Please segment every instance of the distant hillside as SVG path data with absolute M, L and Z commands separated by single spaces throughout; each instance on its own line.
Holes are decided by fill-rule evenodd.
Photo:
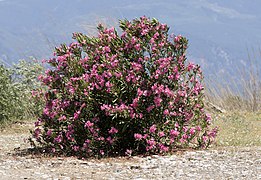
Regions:
M 0 3 L 0 58 L 9 64 L 18 60 L 29 56 L 33 56 L 40 59 L 52 56 L 53 47 L 62 43 L 71 41 L 71 36 L 72 32 L 83 32 L 93 34 L 95 26 L 99 21 L 111 25 L 117 25 L 117 21 L 124 18 L 131 19 L 144 15 L 157 18 L 162 22 L 166 23 L 171 27 L 170 31 L 176 34 L 181 34 L 185 36 L 189 39 L 189 50 L 188 55 L 191 60 L 201 64 L 207 74 L 215 72 L 220 72 L 229 71 L 230 64 L 242 64 L 241 61 L 247 63 L 247 48 L 258 47 L 261 41 L 261 12 L 259 9 L 261 6 L 261 1 L 253 0 L 251 2 L 242 0 L 232 0 L 228 1 L 224 0 L 202 0 L 198 1 L 190 0 L 185 1 L 173 0 L 167 0 L 163 1 L 151 0 L 140 1 L 136 0 L 131 1 L 123 0 L 112 0 L 108 1 L 104 0 L 97 1 L 91 0 L 77 0 L 73 1 L 65 0 L 47 0 L 43 1 L 39 0 L 2 0 Z

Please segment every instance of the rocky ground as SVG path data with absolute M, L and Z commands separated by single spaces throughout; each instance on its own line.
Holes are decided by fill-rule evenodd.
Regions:
M 261 147 L 237 147 L 215 148 L 209 150 L 199 151 L 186 151 L 167 156 L 159 156 L 120 158 L 109 158 L 100 160 L 94 159 L 84 160 L 80 160 L 76 158 L 60 157 L 47 157 L 25 153 L 31 145 L 24 141 L 29 135 L 29 133 L 1 132 L 0 135 L 0 179 L 6 180 L 27 179 L 118 179 L 135 179 L 139 180 L 146 179 L 252 179 L 261 179 Z

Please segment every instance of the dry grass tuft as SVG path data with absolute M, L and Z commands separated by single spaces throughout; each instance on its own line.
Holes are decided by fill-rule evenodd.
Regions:
M 261 146 L 261 112 L 228 112 L 221 114 L 217 114 L 213 116 L 214 126 L 218 126 L 219 128 L 219 132 L 216 141 L 216 146 Z

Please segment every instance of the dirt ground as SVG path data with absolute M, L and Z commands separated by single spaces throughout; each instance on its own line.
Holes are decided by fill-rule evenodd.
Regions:
M 94 159 L 82 160 L 72 157 L 48 157 L 41 155 L 33 155 L 30 151 L 30 145 L 26 140 L 29 136 L 28 129 L 32 128 L 32 123 L 16 123 L 10 128 L 0 132 L 0 179 L 6 180 L 27 179 L 141 179 L 229 179 L 261 179 L 261 147 L 234 147 L 218 148 L 201 151 L 191 151 L 165 156 L 131 157 L 108 158 L 100 160 Z

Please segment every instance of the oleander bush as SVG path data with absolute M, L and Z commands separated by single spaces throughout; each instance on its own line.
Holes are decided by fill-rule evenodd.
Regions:
M 39 63 L 35 61 L 30 61 L 21 60 L 19 63 L 9 68 L 1 64 L 0 67 L 0 123 L 6 122 L 10 122 L 12 120 L 21 120 L 31 118 L 39 114 L 39 113 L 42 108 L 42 101 L 37 100 L 37 102 L 34 101 L 31 95 L 31 91 L 41 89 L 40 83 L 37 79 L 38 75 L 44 70 L 43 66 Z
M 42 114 L 35 123 L 35 129 L 32 133 L 31 141 L 33 145 L 43 147 L 48 152 L 69 155 L 75 155 L 80 157 L 126 155 L 145 153 L 166 153 L 181 147 L 207 147 L 213 142 L 217 132 L 217 128 L 211 129 L 211 116 L 205 113 L 203 100 L 204 96 L 202 83 L 203 77 L 199 66 L 187 61 L 185 53 L 188 45 L 187 39 L 179 35 L 168 35 L 169 28 L 166 24 L 162 24 L 155 19 L 141 17 L 132 21 L 124 20 L 120 21 L 121 35 L 113 28 L 107 28 L 99 24 L 97 37 L 90 37 L 81 33 L 74 33 L 72 38 L 76 40 L 68 46 L 64 44 L 55 49 L 55 57 L 47 61 L 52 67 L 40 79 L 48 88 L 42 95 L 46 103 Z

